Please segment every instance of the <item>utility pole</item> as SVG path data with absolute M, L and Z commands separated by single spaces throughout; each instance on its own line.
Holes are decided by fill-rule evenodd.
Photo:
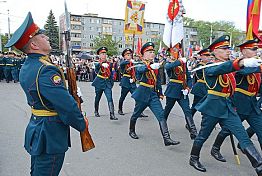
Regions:
M 212 25 L 211 23 L 210 34 L 210 46 L 212 44 L 213 32 Z
M 7 10 L 8 12 L 8 42 L 10 39 L 10 20 L 9 13 L 9 9 Z M 11 51 L 11 47 L 9 47 L 9 51 Z
M 0 51 L 4 51 L 2 49 L 2 41 L 1 28 L 0 30 Z M 6 3 L 8 1 L 0 1 L 0 3 Z

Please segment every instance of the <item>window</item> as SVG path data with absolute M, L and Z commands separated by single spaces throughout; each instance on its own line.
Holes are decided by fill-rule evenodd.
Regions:
M 89 38 L 92 39 L 95 37 L 92 35 L 90 35 Z
M 97 27 L 97 32 L 101 32 L 102 30 L 102 28 L 101 27 Z
M 122 44 L 119 44 L 118 47 L 121 48 L 122 48 Z
M 98 18 L 97 20 L 97 24 L 100 24 L 100 20 Z
M 90 43 L 90 47 L 94 47 L 94 44 L 92 43 Z

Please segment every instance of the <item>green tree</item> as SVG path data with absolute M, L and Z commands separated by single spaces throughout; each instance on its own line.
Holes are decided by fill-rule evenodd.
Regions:
M 244 32 L 236 28 L 233 22 L 225 21 L 220 21 L 210 22 L 198 20 L 195 20 L 190 18 L 184 17 L 184 25 L 187 26 L 192 27 L 196 27 L 197 29 L 199 42 L 201 40 L 202 45 L 203 43 L 203 47 L 208 47 L 210 43 L 210 38 L 211 36 L 213 40 L 218 37 L 220 36 L 217 36 L 222 34 L 218 32 L 220 32 L 232 36 L 232 44 L 233 46 L 238 44 L 242 42 L 244 39 Z M 212 27 L 212 37 L 211 35 L 211 25 Z
M 6 35 L 1 35 L 2 47 L 2 51 L 4 52 L 8 51 L 8 48 L 3 47 L 5 46 L 5 45 L 8 41 L 8 36 Z
M 117 55 L 118 53 L 118 45 L 120 42 L 121 41 L 116 41 L 112 40 L 112 36 L 110 35 L 102 35 L 100 36 L 99 36 L 94 39 L 93 38 L 94 46 L 94 47 L 96 50 L 101 47 L 104 46 L 108 48 L 108 53 L 107 51 L 108 56 L 110 56 Z
M 55 17 L 52 11 L 53 10 L 50 10 L 49 15 L 47 19 L 45 26 L 44 24 L 45 33 L 49 38 L 50 44 L 52 48 L 52 51 L 55 52 L 59 52 L 59 35 L 57 23 L 55 19 Z

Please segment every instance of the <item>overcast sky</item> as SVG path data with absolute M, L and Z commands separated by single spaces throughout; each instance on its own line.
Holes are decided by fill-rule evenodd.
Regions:
M 60 16 L 64 11 L 64 0 L 4 0 L 7 2 L 0 1 L 0 32 L 3 33 L 8 32 L 7 11 L 9 8 L 10 18 L 11 33 L 15 31 L 23 21 L 28 11 L 31 11 L 36 24 L 38 24 L 42 29 L 50 10 L 52 9 L 58 22 Z M 235 22 L 236 27 L 242 30 L 245 30 L 246 20 L 246 12 L 247 0 L 182 0 L 186 10 L 186 16 L 197 20 L 214 21 L 218 21 L 223 20 Z M 97 13 L 99 16 L 104 17 L 124 19 L 126 0 L 67 0 L 68 11 L 72 13 L 81 15 L 85 13 Z M 145 0 L 146 4 L 145 11 L 145 17 L 146 21 L 164 23 L 165 16 L 166 16 L 168 0 Z

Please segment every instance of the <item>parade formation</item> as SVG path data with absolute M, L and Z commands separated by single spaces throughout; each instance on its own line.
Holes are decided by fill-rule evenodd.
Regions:
M 179 25 L 174 23 L 180 23 L 184 13 L 182 1 L 175 0 L 170 2 L 169 7 L 172 7 L 168 17 L 168 23 L 172 23 L 169 27 L 169 35 L 165 34 L 163 40 L 166 46 L 165 55 L 157 54 L 154 42 L 145 42 L 140 49 L 141 56 L 134 57 L 134 49 L 129 48 L 123 49 L 119 63 L 113 62 L 109 59 L 107 46 L 101 46 L 95 50 L 98 58 L 94 63 L 94 70 L 95 76 L 91 83 L 94 88 L 95 97 L 89 101 L 94 103 L 94 118 L 101 118 L 99 113 L 101 96 L 105 93 L 109 112 L 107 116 L 109 117 L 108 123 L 119 120 L 118 117 L 129 118 L 128 134 L 131 140 L 141 140 L 141 134 L 137 125 L 139 118 L 150 118 L 143 113 L 146 108 L 150 109 L 158 122 L 164 146 L 183 147 L 177 139 L 177 135 L 171 136 L 169 130 L 174 128 L 168 125 L 171 120 L 176 122 L 176 118 L 168 118 L 177 101 L 184 114 L 185 126 L 189 133 L 191 151 L 188 151 L 188 165 L 197 170 L 205 173 L 208 169 L 200 161 L 200 155 L 201 149 L 218 123 L 221 129 L 210 149 L 210 155 L 220 162 L 227 162 L 226 158 L 221 151 L 222 144 L 229 135 L 235 152 L 234 135 L 238 142 L 238 147 L 250 162 L 250 166 L 258 176 L 262 176 L 262 159 L 261 155 L 262 143 L 261 79 L 262 65 L 262 59 L 258 54 L 260 38 L 254 34 L 253 38 L 248 38 L 237 46 L 241 53 L 238 58 L 230 59 L 231 49 L 229 35 L 223 35 L 215 39 L 211 44 L 194 55 L 196 61 L 193 68 L 189 69 L 189 58 L 185 58 L 178 30 Z M 14 33 L 12 37 L 5 46 L 6 48 L 15 47 L 19 51 L 0 52 L 0 80 L 10 84 L 19 82 L 26 96 L 27 102 L 31 109 L 31 115 L 25 131 L 24 147 L 31 157 L 31 169 L 30 174 L 34 176 L 59 175 L 64 161 L 66 151 L 71 147 L 70 132 L 70 127 L 82 133 L 92 125 L 83 114 L 79 105 L 82 96 L 80 88 L 76 90 L 68 89 L 70 82 L 70 76 L 67 69 L 56 65 L 50 54 L 51 50 L 49 39 L 34 21 L 29 11 L 22 25 Z M 135 107 L 127 107 L 133 111 L 131 116 L 127 115 L 123 110 L 125 100 L 129 92 L 135 103 Z M 120 73 L 119 84 L 121 91 L 118 101 L 113 99 L 113 86 L 116 86 L 116 71 Z M 197 111 L 201 113 L 201 125 L 197 126 L 194 121 L 194 115 Z M 256 134 L 261 147 L 258 151 L 250 138 Z M 167 80 L 166 88 L 162 91 L 163 75 L 165 75 Z M 246 130 L 243 125 L 243 121 L 247 122 L 250 127 Z M 180 11 L 175 12 L 177 5 L 181 7 Z M 192 101 L 188 98 L 191 93 L 194 97 Z M 87 151 L 95 147 L 92 140 L 92 146 Z M 160 102 L 165 99 L 165 106 Z M 74 94 L 78 95 L 77 99 Z

